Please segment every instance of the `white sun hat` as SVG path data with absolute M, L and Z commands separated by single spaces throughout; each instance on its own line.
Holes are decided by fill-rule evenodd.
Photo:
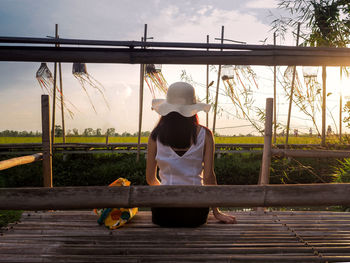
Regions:
M 171 112 L 177 112 L 185 117 L 190 117 L 196 114 L 201 111 L 209 112 L 211 105 L 203 103 L 197 103 L 195 93 L 193 86 L 185 82 L 177 82 L 170 85 L 167 92 L 166 99 L 152 99 L 152 109 L 161 115 L 164 116 Z

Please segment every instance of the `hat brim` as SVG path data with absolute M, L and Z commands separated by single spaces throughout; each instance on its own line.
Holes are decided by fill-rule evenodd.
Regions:
M 177 112 L 183 116 L 186 117 L 190 117 L 196 114 L 200 111 L 209 112 L 211 105 L 203 103 L 199 103 L 188 105 L 178 105 L 168 103 L 165 99 L 153 99 L 152 102 L 152 109 L 154 110 L 161 115 L 164 116 L 170 113 L 171 112 Z

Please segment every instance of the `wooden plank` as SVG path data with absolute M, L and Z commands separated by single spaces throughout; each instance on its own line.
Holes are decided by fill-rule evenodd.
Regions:
M 270 45 L 261 45 L 239 44 L 229 44 L 223 43 L 219 44 L 211 43 L 207 43 L 175 42 L 160 42 L 154 41 L 146 43 L 142 41 L 125 41 L 96 40 L 76 39 L 54 38 L 44 38 L 22 37 L 16 37 L 0 36 L 0 43 L 12 43 L 35 44 L 48 44 L 71 45 L 78 45 L 82 46 L 86 45 L 91 46 L 97 45 L 98 46 L 116 46 L 133 48 L 138 47 L 142 48 L 153 47 L 158 47 L 187 48 L 210 49 L 222 49 L 245 50 L 285 50 L 306 51 L 310 52 L 317 51 L 345 52 L 349 52 L 349 48 L 335 47 L 309 47 L 297 46 L 299 47 L 292 46 Z
M 97 216 L 93 216 L 90 211 L 59 211 L 55 212 L 25 212 L 22 217 L 22 222 L 10 225 L 8 230 L 4 231 L 0 237 L 0 262 L 37 262 L 38 258 L 42 262 L 89 262 L 89 258 L 93 262 L 119 262 L 119 259 L 141 262 L 244 262 L 327 262 L 345 262 L 350 260 L 350 231 L 341 229 L 340 224 L 334 227 L 331 219 L 349 218 L 350 213 L 309 211 L 267 212 L 261 214 L 253 212 L 229 212 L 237 215 L 238 225 L 218 224 L 211 214 L 208 220 L 210 224 L 197 228 L 161 228 L 151 223 L 151 213 L 147 211 L 142 211 L 126 226 L 114 231 L 109 230 L 96 224 Z M 75 218 L 85 218 L 79 228 L 79 220 L 71 221 Z M 323 222 L 320 218 L 324 218 L 328 221 Z M 345 222 L 345 228 L 349 225 Z
M 285 157 L 295 157 L 316 158 L 349 158 L 350 156 L 350 152 L 348 151 L 325 150 L 295 150 L 287 149 L 289 150 L 277 149 L 272 149 L 272 155 L 276 156 Z
M 287 66 L 291 65 L 302 66 L 320 66 L 324 65 L 333 66 L 350 66 L 350 53 L 348 50 L 340 52 L 320 51 L 315 50 L 314 52 L 306 51 L 286 51 L 282 50 L 262 51 L 205 51 L 183 50 L 149 49 L 104 48 L 61 47 L 60 48 L 50 47 L 9 46 L 8 46 L 0 46 L 0 61 L 23 61 L 40 62 L 44 60 L 48 62 L 74 62 L 97 63 L 115 63 L 138 64 L 197 64 L 202 65 L 209 64 L 260 65 L 273 66 L 282 65 Z
M 43 154 L 41 153 L 37 153 L 31 155 L 14 158 L 8 159 L 9 160 L 0 161 L 0 170 L 4 170 L 9 168 L 17 166 L 31 163 L 37 161 L 42 160 L 43 156 Z
M 205 207 L 209 206 L 238 207 L 254 207 L 259 206 L 266 207 L 291 206 L 350 205 L 350 184 L 301 184 L 299 185 L 235 185 L 213 186 L 141 186 L 119 187 L 65 187 L 43 188 L 0 188 L 0 209 L 22 209 L 26 210 L 51 209 L 80 209 L 102 207 L 144 207 L 167 206 L 194 207 L 192 206 Z

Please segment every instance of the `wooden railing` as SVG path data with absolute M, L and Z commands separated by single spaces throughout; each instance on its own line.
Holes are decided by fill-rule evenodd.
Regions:
M 44 187 L 38 188 L 0 188 L 0 209 L 25 209 L 29 210 L 46 209 L 75 209 L 103 207 L 125 207 L 182 206 L 186 207 L 197 206 L 251 207 L 286 206 L 317 206 L 340 205 L 350 205 L 350 184 L 320 184 L 298 185 L 269 185 L 269 174 L 271 157 L 275 150 L 271 150 L 272 120 L 272 99 L 267 99 L 265 129 L 265 140 L 259 185 L 236 185 L 214 186 L 141 186 L 119 187 L 102 187 L 98 186 L 84 187 L 52 187 L 52 169 L 49 109 L 49 99 L 47 95 L 42 95 L 43 149 L 43 165 Z M 279 150 L 278 154 L 293 154 L 293 150 Z M 20 157 L 20 159 L 12 162 L 19 165 L 24 157 Z M 41 158 L 40 154 L 28 161 Z M 342 155 L 349 154 L 343 151 Z
M 206 207 L 210 206 L 229 207 L 255 207 L 312 206 L 350 205 L 350 184 L 301 184 L 297 185 L 235 185 L 213 186 L 141 186 L 119 187 L 94 186 L 88 187 L 65 187 L 43 188 L 0 188 L 0 209 L 17 209 L 34 210 L 65 209 L 89 209 L 101 207 L 155 207 L 159 206 L 188 207 Z

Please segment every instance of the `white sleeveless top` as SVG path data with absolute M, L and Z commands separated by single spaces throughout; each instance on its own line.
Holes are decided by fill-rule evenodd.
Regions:
M 159 176 L 161 181 L 161 185 L 203 185 L 203 158 L 205 135 L 205 129 L 201 126 L 199 133 L 197 136 L 197 140 L 196 144 L 192 144 L 190 148 L 186 152 L 184 155 L 180 156 L 169 146 L 166 146 L 157 140 L 157 151 L 156 158 L 157 164 L 159 168 Z

